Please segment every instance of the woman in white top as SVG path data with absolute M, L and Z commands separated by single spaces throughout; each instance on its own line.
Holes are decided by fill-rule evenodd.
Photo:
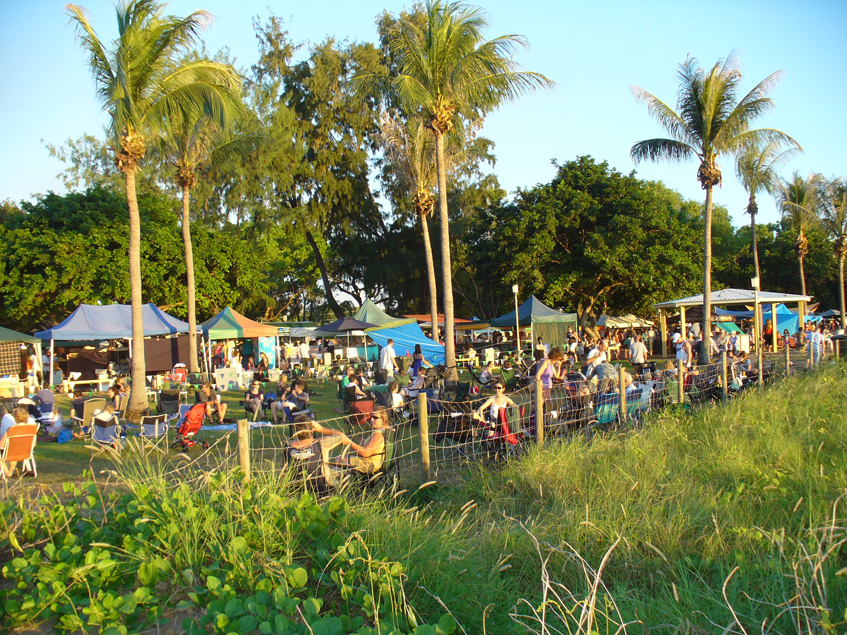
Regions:
M 494 435 L 497 423 L 498 423 L 500 410 L 510 407 L 516 407 L 516 403 L 504 394 L 505 388 L 503 382 L 497 381 L 494 386 L 495 394 L 484 402 L 479 409 L 473 412 L 473 418 L 481 422 L 488 427 L 486 434 L 489 437 Z M 487 407 L 489 409 L 488 418 L 485 417 L 485 411 Z

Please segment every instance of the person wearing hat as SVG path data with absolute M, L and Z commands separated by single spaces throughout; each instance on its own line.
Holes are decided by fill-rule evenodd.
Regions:
M 587 358 L 587 363 L 583 373 L 587 378 L 595 368 L 603 361 L 602 358 L 601 353 L 598 348 L 594 348 L 588 351 Z

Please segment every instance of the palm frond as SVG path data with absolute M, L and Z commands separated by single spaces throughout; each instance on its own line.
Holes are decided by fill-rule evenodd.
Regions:
M 693 140 L 687 125 L 685 121 L 669 106 L 653 94 L 637 86 L 632 86 L 631 89 L 636 101 L 645 104 L 651 117 L 656 120 L 663 129 L 675 140 L 691 145 Z
M 657 138 L 639 142 L 633 145 L 631 149 L 630 156 L 636 164 L 644 160 L 649 160 L 654 161 L 665 160 L 673 162 L 677 162 L 697 156 L 696 150 L 689 145 L 673 139 L 667 139 Z

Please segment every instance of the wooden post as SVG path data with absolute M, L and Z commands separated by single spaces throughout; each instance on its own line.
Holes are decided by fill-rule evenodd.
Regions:
M 685 368 L 681 359 L 677 360 L 678 380 L 678 401 L 680 405 L 684 405 L 684 376 L 683 372 Z
M 757 348 L 757 383 L 760 388 L 764 385 L 763 374 L 763 346 L 759 345 Z
M 625 383 L 625 370 L 621 367 L 619 374 L 619 418 L 622 425 L 625 425 L 627 420 L 627 409 Z
M 535 387 L 535 397 L 534 401 L 535 411 L 536 439 L 538 446 L 540 447 L 544 445 L 544 408 L 543 389 L 542 382 L 536 378 Z
M 688 339 L 687 333 L 686 314 L 686 310 L 684 306 L 680 308 L 680 333 L 683 339 Z
M 422 476 L 422 483 L 430 482 L 430 459 L 429 436 L 428 420 L 427 399 L 426 393 L 420 392 L 418 396 L 418 415 Z
M 249 482 L 251 473 L 250 466 L 250 444 L 249 435 L 250 425 L 247 419 L 242 419 L 237 421 L 237 432 L 238 442 L 239 460 L 240 466 L 244 474 L 244 481 Z
M 722 401 L 726 402 L 728 398 L 728 377 L 727 354 L 725 350 L 721 352 L 721 368 L 722 390 Z
M 660 330 L 662 359 L 667 358 L 668 350 L 667 344 L 668 340 L 667 323 L 667 316 L 666 309 L 662 308 L 660 310 Z
M 785 362 L 785 374 L 786 378 L 790 377 L 790 347 L 787 342 L 784 348 Z
M 778 343 L 779 333 L 777 316 L 776 309 L 777 306 L 776 303 L 771 303 L 772 319 L 772 344 L 774 353 L 778 352 Z

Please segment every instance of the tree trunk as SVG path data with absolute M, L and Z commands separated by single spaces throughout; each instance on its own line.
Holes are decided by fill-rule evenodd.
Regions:
M 757 245 L 756 225 L 755 218 L 755 213 L 751 213 L 751 236 L 753 260 L 754 260 L 755 276 L 761 280 L 760 273 Z M 752 203 L 752 196 L 751 201 Z
M 845 315 L 845 291 L 844 272 L 845 256 L 840 254 L 839 259 L 839 284 L 840 306 L 840 310 L 841 314 L 840 318 L 841 328 L 847 328 L 847 315 Z
M 316 261 L 320 271 L 325 290 L 327 301 L 333 313 L 338 320 L 345 317 L 342 309 L 333 296 L 332 290 L 325 263 L 321 254 L 318 246 L 311 232 L 307 230 L 305 235 L 307 240 L 312 248 L 315 255 Z
M 420 215 L 427 269 L 430 300 L 430 309 L 432 329 L 432 338 L 434 342 L 438 343 L 438 324 L 437 301 L 437 294 L 436 281 L 431 243 L 429 234 L 428 221 L 425 214 Z
M 140 218 L 136 195 L 136 175 L 135 168 L 126 170 L 126 191 L 129 215 L 129 271 L 131 294 L 132 328 L 132 338 L 131 347 L 132 351 L 131 370 L 132 383 L 129 403 L 127 409 L 127 418 L 132 421 L 137 421 L 148 410 L 146 380 L 146 368 L 144 350 L 142 283 L 140 261 Z
M 804 269 L 804 256 L 800 255 L 798 258 L 799 262 L 799 266 L 801 286 L 801 295 L 806 296 L 806 287 Z
M 713 199 L 712 186 L 706 188 L 706 197 L 704 213 L 704 261 L 703 284 L 703 314 L 701 327 L 703 342 L 700 353 L 700 364 L 710 364 L 711 326 L 710 322 L 711 308 L 711 277 L 712 255 L 712 223 Z
M 445 363 L 448 369 L 450 379 L 455 380 L 457 375 L 455 355 L 454 318 L 454 309 L 452 285 L 452 278 L 447 197 L 446 169 L 444 155 L 444 145 L 443 134 L 437 131 L 435 134 L 436 146 L 437 171 L 439 195 L 439 213 L 441 236 L 443 300 L 443 305 L 445 320 L 444 332 L 445 354 Z
M 190 189 L 189 185 L 183 185 L 183 208 L 182 231 L 184 243 L 187 278 L 187 310 L 189 329 L 189 361 L 188 368 L 191 373 L 199 372 L 197 343 L 196 336 L 197 329 L 196 320 L 196 294 L 192 243 L 190 229 L 189 209 L 190 205 Z

